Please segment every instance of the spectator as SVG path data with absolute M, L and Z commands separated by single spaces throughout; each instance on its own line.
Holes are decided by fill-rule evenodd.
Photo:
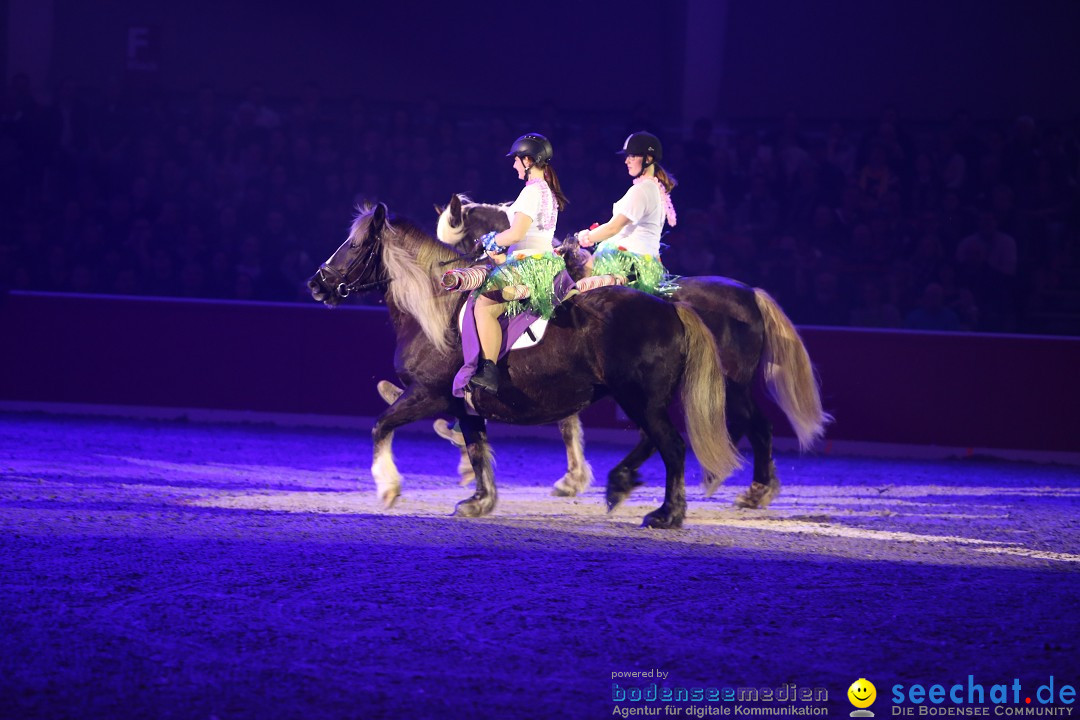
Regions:
M 956 261 L 962 265 L 969 266 L 979 265 L 983 262 L 1002 276 L 1013 277 L 1017 274 L 1017 246 L 1014 238 L 998 230 L 998 223 L 994 212 L 987 210 L 979 213 L 979 231 L 961 240 L 956 252 Z
M 882 283 L 879 278 L 865 278 L 860 285 L 860 301 L 858 306 L 851 311 L 849 324 L 856 327 L 891 328 L 897 328 L 902 326 L 901 316 L 895 306 L 883 300 Z
M 940 133 L 938 147 L 938 171 L 941 182 L 946 189 L 960 192 L 965 189 L 969 164 L 968 159 L 955 148 L 952 136 L 947 133 Z
M 763 174 L 756 174 L 751 179 L 749 192 L 737 209 L 734 214 L 733 221 L 735 227 L 738 231 L 751 234 L 756 238 L 764 239 L 777 229 L 780 216 L 780 210 L 779 203 L 773 195 L 767 179 Z
M 930 283 L 924 290 L 921 306 L 914 309 L 906 316 L 906 327 L 915 330 L 950 331 L 956 331 L 961 329 L 960 320 L 956 313 L 944 304 L 944 292 L 940 284 Z
M 944 184 L 936 173 L 931 156 L 926 152 L 917 154 L 914 164 L 914 174 L 907 192 L 906 206 L 911 215 L 919 215 L 938 210 L 941 204 Z
M 716 149 L 712 142 L 713 124 L 708 118 L 698 118 L 693 125 L 691 138 L 684 143 L 684 155 L 686 159 L 679 174 L 680 180 L 679 205 L 686 210 L 707 209 L 712 205 L 716 187 L 718 183 Z
M 266 103 L 264 87 L 258 83 L 252 83 L 247 89 L 244 100 L 237 109 L 236 116 L 236 122 L 241 125 L 250 125 L 265 131 L 273 130 L 281 126 L 281 115 Z
M 835 274 L 828 272 L 819 273 L 814 279 L 813 292 L 800 315 L 802 322 L 814 325 L 825 325 L 842 326 L 848 323 L 850 314 L 840 294 L 839 280 Z
M 849 141 L 842 124 L 835 122 L 830 125 L 825 145 L 827 161 L 845 177 L 850 177 L 854 175 L 856 151 L 854 147 Z
M 313 82 L 275 109 L 258 81 L 233 100 L 204 84 L 187 103 L 160 93 L 129 93 L 114 79 L 98 91 L 61 81 L 52 104 L 39 103 L 25 74 L 12 77 L 0 105 L 0 285 L 42 289 L 303 300 L 299 284 L 314 268 L 304 268 L 340 239 L 356 201 L 386 201 L 392 209 L 430 228 L 430 206 L 461 190 L 489 202 L 509 198 L 511 183 L 498 159 L 522 118 L 498 109 L 462 115 L 430 98 L 418 106 L 326 97 Z M 769 289 L 799 318 L 821 322 L 889 324 L 890 306 L 905 319 L 916 306 L 925 311 L 925 287 L 936 282 L 963 329 L 1080 329 L 1080 312 L 1071 289 L 1080 273 L 1080 128 L 1023 116 L 1003 127 L 960 110 L 944 122 L 904 126 L 896 108 L 885 108 L 855 149 L 840 122 L 806 123 L 793 111 L 774 121 L 741 124 L 729 137 L 708 118 L 699 118 L 671 153 L 684 215 L 668 240 L 672 269 L 687 274 L 722 272 Z M 573 203 L 566 212 L 570 227 L 591 224 L 616 183 L 607 146 L 656 119 L 647 107 L 631 117 L 573 116 L 546 102 L 542 122 L 564 127 L 561 159 Z M 866 285 L 866 278 L 881 278 L 879 298 Z
M 885 194 L 896 189 L 898 185 L 898 178 L 888 161 L 888 153 L 886 145 L 879 142 L 871 145 L 867 162 L 860 170 L 858 184 L 870 208 L 876 208 L 878 204 Z

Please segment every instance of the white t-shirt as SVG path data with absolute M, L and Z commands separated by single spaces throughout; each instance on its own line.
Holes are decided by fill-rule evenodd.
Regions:
M 508 248 L 507 252 L 510 253 L 521 250 L 538 250 L 551 251 L 558 214 L 558 206 L 554 196 L 546 181 L 537 179 L 528 181 L 517 198 L 506 210 L 508 216 L 512 224 L 515 213 L 519 212 L 529 217 L 532 221 L 523 239 Z
M 659 185 L 654 180 L 633 184 L 621 199 L 612 205 L 612 216 L 623 215 L 630 221 L 615 235 L 601 244 L 621 246 L 632 252 L 645 255 L 660 256 L 660 239 L 665 219 L 665 205 Z

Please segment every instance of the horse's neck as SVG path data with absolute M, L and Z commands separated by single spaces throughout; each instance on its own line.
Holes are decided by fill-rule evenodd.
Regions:
M 425 337 L 420 324 L 414 316 L 400 307 L 391 294 L 387 293 L 385 297 L 385 301 L 399 346 L 417 337 Z
M 394 300 L 392 294 L 386 293 L 385 300 L 395 332 L 397 345 L 401 348 L 418 342 L 431 344 L 431 342 L 425 334 L 418 320 L 410 313 L 401 308 Z M 462 306 L 467 299 L 469 293 L 458 293 L 459 299 L 455 302 L 453 311 L 450 315 L 451 331 L 451 341 L 460 344 L 460 335 L 457 324 L 457 318 Z

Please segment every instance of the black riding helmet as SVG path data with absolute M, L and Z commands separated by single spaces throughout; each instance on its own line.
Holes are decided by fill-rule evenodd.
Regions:
M 638 131 L 633 133 L 627 137 L 622 148 L 617 154 L 640 156 L 644 157 L 650 154 L 656 163 L 662 160 L 662 146 L 660 140 L 655 135 L 642 131 Z
M 553 154 L 553 149 L 549 140 L 540 134 L 530 133 L 517 138 L 506 156 L 527 157 L 531 158 L 536 166 L 543 167 L 551 161 Z

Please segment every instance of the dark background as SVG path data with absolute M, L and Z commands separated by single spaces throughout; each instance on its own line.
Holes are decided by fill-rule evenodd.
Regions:
M 1076 29 L 1080 26 L 1080 3 L 1055 1 L 1015 2 L 970 0 L 883 2 L 761 0 L 761 2 L 731 2 L 724 75 L 720 96 L 720 112 L 729 117 L 775 117 L 793 108 L 806 117 L 864 118 L 876 114 L 885 103 L 895 104 L 906 118 L 928 121 L 947 117 L 953 110 L 964 108 L 981 117 L 1010 120 L 1022 113 L 1062 120 L 1076 117 L 1080 100 L 1069 88 L 1080 60 Z
M 307 82 L 318 81 L 328 96 L 347 97 L 358 95 L 372 101 L 413 102 L 433 97 L 446 104 L 491 109 L 535 110 L 537 103 L 550 100 L 575 110 L 623 111 L 645 87 L 659 107 L 679 101 L 683 4 L 631 0 L 614 4 L 559 1 L 534 5 L 486 1 L 463 4 L 408 2 L 362 2 L 353 4 L 216 2 L 205 0 L 171 4 L 120 0 L 103 8 L 94 3 L 64 2 L 56 3 L 56 72 L 91 84 L 122 70 L 127 28 L 133 24 L 161 28 L 161 85 L 175 92 L 192 92 L 209 80 L 223 93 L 242 93 L 252 81 L 262 81 L 273 95 L 296 96 Z M 663 39 L 646 51 L 646 35 Z
M 56 0 L 53 81 L 68 75 L 90 87 L 124 71 L 127 28 L 144 25 L 160 29 L 160 85 L 172 93 L 192 92 L 209 81 L 225 94 L 240 94 L 253 81 L 263 82 L 272 95 L 297 96 L 306 82 L 317 80 L 329 96 L 347 97 L 358 94 L 370 100 L 415 101 L 431 96 L 449 105 L 532 110 L 546 99 L 569 111 L 626 113 L 642 102 L 650 103 L 669 122 L 691 121 L 680 117 L 687 2 L 630 0 L 618 3 L 546 2 L 538 6 L 482 0 L 458 7 L 411 2 L 339 4 L 224 2 L 147 3 L 131 0 L 97 3 Z M 1080 63 L 1080 5 L 1071 1 L 950 0 L 793 2 L 788 0 L 726 2 L 726 30 L 715 33 L 715 50 L 724 63 L 717 110 L 725 118 L 777 117 L 793 108 L 806 118 L 862 118 L 875 115 L 886 102 L 899 106 L 907 117 L 934 121 L 962 106 L 977 115 L 1009 119 L 1021 113 L 1067 119 L 1080 111 L 1080 100 L 1071 87 Z M 537 79 L 522 83 L 525 72 Z
M 604 221 L 629 180 L 614 153 L 631 130 L 648 129 L 664 138 L 664 166 L 681 181 L 673 196 L 681 220 L 666 239 L 665 263 L 675 274 L 719 274 L 769 290 L 799 324 L 1080 335 L 1080 102 L 1073 76 L 1080 65 L 1080 2 L 779 2 L 659 2 L 432 5 L 417 3 L 167 3 L 4 0 L 0 5 L 5 87 L 0 123 L 0 289 L 308 302 L 304 281 L 341 240 L 356 206 L 375 201 L 434 229 L 432 206 L 461 191 L 488 202 L 510 201 L 519 187 L 504 155 L 514 137 L 540 131 L 554 140 L 556 166 L 571 204 L 560 216 L 559 235 Z

